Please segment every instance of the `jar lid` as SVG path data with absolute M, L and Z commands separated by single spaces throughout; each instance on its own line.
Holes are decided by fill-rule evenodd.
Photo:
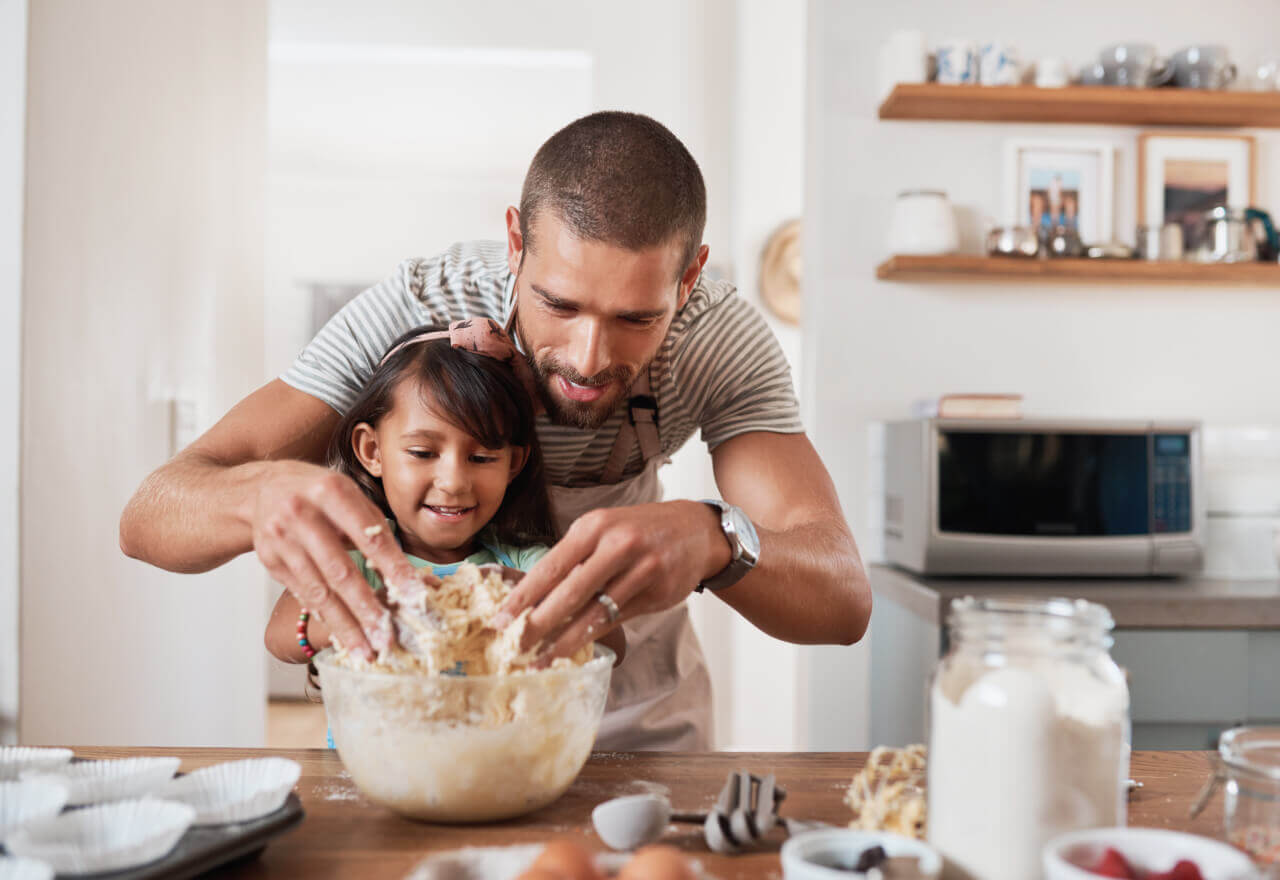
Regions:
M 1105 637 L 1114 627 L 1113 617 L 1105 606 L 1082 599 L 1013 597 L 1007 598 L 966 596 L 952 601 L 948 623 L 953 635 L 969 630 L 980 629 L 1015 630 L 1038 629 L 1052 636 L 1067 638 L 1093 633 L 1095 638 Z
M 1219 755 L 1223 763 L 1232 769 L 1280 781 L 1280 726 L 1253 726 L 1234 728 L 1223 733 L 1219 740 Z

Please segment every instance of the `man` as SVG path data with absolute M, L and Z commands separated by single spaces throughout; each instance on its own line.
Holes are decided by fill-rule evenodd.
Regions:
M 868 582 L 829 476 L 803 432 L 786 361 L 761 317 L 725 283 L 703 280 L 705 191 L 700 169 L 680 141 L 652 118 L 606 111 L 572 122 L 541 146 L 526 176 L 519 209 L 507 208 L 505 243 L 458 244 L 437 258 L 405 261 L 393 276 L 353 299 L 314 339 L 287 373 L 240 402 L 213 428 L 145 481 L 121 517 L 121 545 L 126 554 L 175 571 L 205 571 L 253 548 L 272 574 L 358 654 L 383 648 L 392 635 L 379 627 L 382 609 L 345 551 L 355 545 L 388 577 L 409 583 L 414 572 L 388 532 L 369 534 L 382 516 L 353 483 L 320 466 L 331 432 L 393 339 L 412 326 L 486 314 L 508 324 L 535 371 L 545 412 L 538 421 L 556 515 L 564 537 L 522 580 L 492 624 L 498 628 L 532 605 L 526 639 L 545 643 L 544 658 L 561 656 L 625 623 L 628 657 L 616 671 L 598 746 L 611 749 L 710 748 L 710 682 L 683 602 L 703 585 L 769 635 L 799 643 L 852 643 L 863 636 L 872 607 Z M 707 445 L 724 503 L 662 501 L 657 468 L 698 429 Z

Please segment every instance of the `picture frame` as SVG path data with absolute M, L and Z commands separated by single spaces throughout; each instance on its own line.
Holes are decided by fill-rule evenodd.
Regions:
M 1256 173 L 1257 151 L 1255 138 L 1249 135 L 1195 132 L 1161 132 L 1142 132 L 1138 138 L 1137 176 L 1138 184 L 1137 213 L 1139 225 L 1161 225 L 1171 222 L 1182 225 L 1184 242 L 1193 243 L 1203 234 L 1203 213 L 1215 207 L 1224 206 L 1241 209 L 1256 204 Z
M 1110 142 L 1067 139 L 1016 139 L 1006 141 L 1004 162 L 1005 190 L 1004 214 L 1006 225 L 1040 227 L 1061 225 L 1075 228 L 1082 241 L 1089 244 L 1111 242 L 1114 235 L 1116 146 Z

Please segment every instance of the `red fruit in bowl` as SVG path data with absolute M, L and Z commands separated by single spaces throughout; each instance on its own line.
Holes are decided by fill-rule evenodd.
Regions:
M 1137 880 L 1137 875 L 1122 854 L 1114 848 L 1108 848 L 1104 853 L 1101 860 L 1091 869 L 1092 873 L 1107 877 L 1120 878 L 1124 880 Z M 1155 880 L 1154 875 L 1150 880 Z
M 1203 880 L 1202 874 L 1194 862 L 1185 859 L 1179 861 L 1168 872 L 1160 873 L 1152 873 L 1147 880 Z

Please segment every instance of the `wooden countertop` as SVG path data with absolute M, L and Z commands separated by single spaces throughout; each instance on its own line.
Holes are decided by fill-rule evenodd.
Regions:
M 1280 627 L 1280 579 L 1232 580 L 1201 577 L 1133 579 L 925 577 L 889 565 L 871 565 L 870 578 L 874 593 L 903 605 L 928 622 L 942 623 L 951 600 L 968 595 L 1006 597 L 1018 595 L 1057 596 L 1087 599 L 1107 606 L 1120 629 L 1263 629 Z
M 429 825 L 403 819 L 361 797 L 333 750 L 165 749 L 161 748 L 75 748 L 77 756 L 93 758 L 145 755 L 178 755 L 185 772 L 214 762 L 276 754 L 297 760 L 303 768 L 297 790 L 307 815 L 300 826 L 273 841 L 257 860 L 206 875 L 218 878 L 298 878 L 357 877 L 367 880 L 402 877 L 428 853 L 466 846 L 495 846 L 546 841 L 559 836 L 578 840 L 594 850 L 604 848 L 591 829 L 589 812 L 598 803 L 614 796 L 666 788 L 677 810 L 708 808 L 731 769 L 746 768 L 759 773 L 774 773 L 789 792 L 781 813 L 792 817 L 844 824 L 851 818 L 842 796 L 851 778 L 865 761 L 865 753 L 594 753 L 573 786 L 559 801 L 531 815 L 501 824 L 466 826 Z M 1145 784 L 1130 800 L 1129 824 L 1189 831 L 1222 839 L 1222 799 L 1218 795 L 1195 821 L 1186 819 L 1189 806 L 1213 767 L 1212 752 L 1134 752 L 1131 765 L 1132 776 Z M 708 853 L 696 828 L 685 828 L 663 839 L 698 858 L 707 870 L 722 880 L 781 877 L 777 848 L 783 835 L 776 829 L 763 850 L 740 856 L 718 856 Z

